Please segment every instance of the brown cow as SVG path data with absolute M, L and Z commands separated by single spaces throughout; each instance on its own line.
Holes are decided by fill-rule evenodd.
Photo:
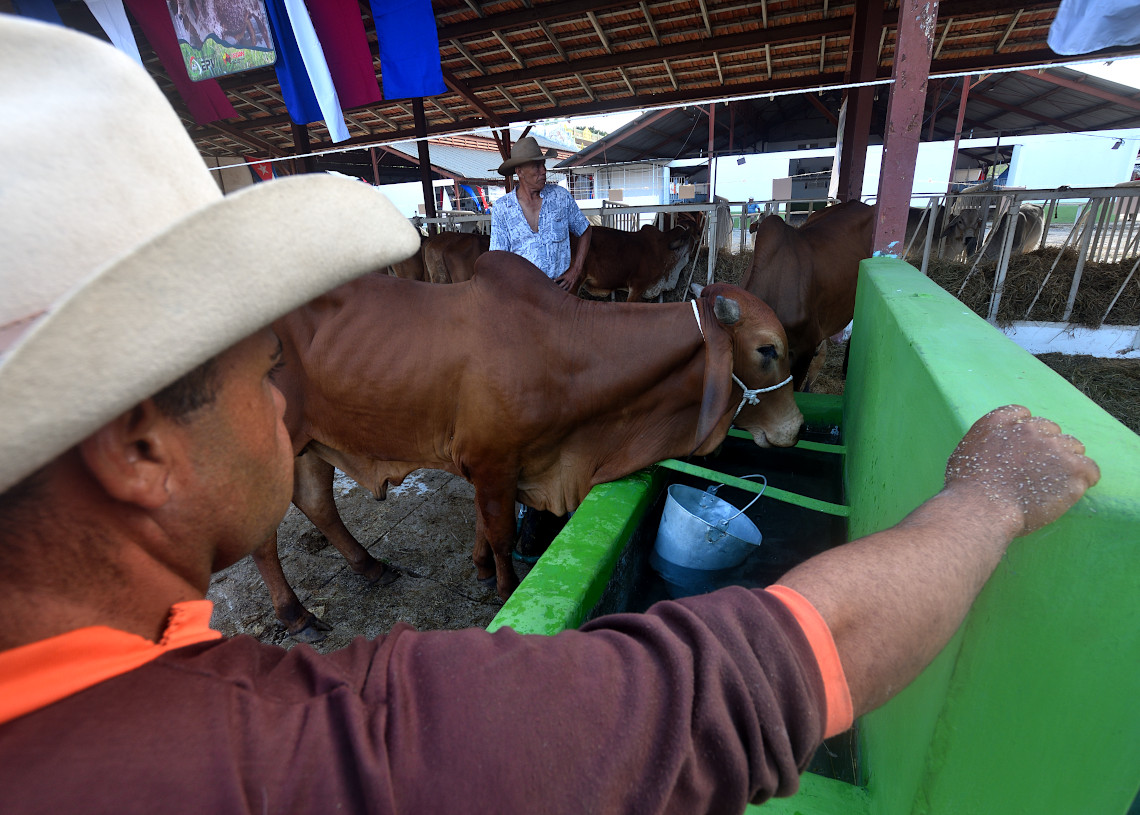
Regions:
M 773 308 L 787 333 L 791 369 L 797 390 L 810 389 L 809 366 L 827 338 L 843 330 L 852 321 L 859 262 L 871 255 L 874 207 L 854 201 L 828 207 L 812 214 L 802 226 L 794 229 L 777 216 L 768 216 L 753 227 L 756 235 L 753 262 L 741 285 Z
M 425 239 L 421 248 L 426 281 L 437 283 L 456 283 L 469 280 L 474 272 L 475 260 L 490 249 L 490 236 L 479 233 L 443 232 Z
M 388 266 L 386 270 L 389 275 L 409 280 L 423 281 L 427 279 L 423 259 L 422 249 L 427 237 L 421 237 L 421 249 L 417 252 L 404 260 Z
M 605 296 L 618 289 L 627 289 L 627 303 L 655 298 L 662 292 L 676 287 L 680 272 L 691 258 L 696 242 L 693 233 L 680 225 L 665 233 L 651 225 L 644 225 L 637 233 L 599 226 L 592 227 L 592 237 L 580 279 L 571 282 L 570 291 L 577 292 L 581 287 L 594 296 Z M 576 251 L 577 236 L 572 236 L 572 250 Z
M 387 267 L 387 274 L 404 279 L 440 283 L 461 282 L 470 278 L 473 273 L 474 263 L 478 256 L 489 250 L 490 240 L 489 236 L 477 233 L 443 232 L 422 238 L 420 251 L 401 262 Z
M 761 446 L 792 446 L 803 422 L 791 391 L 784 331 L 770 308 L 736 286 L 709 285 L 698 301 L 660 305 L 591 302 L 567 295 L 524 258 L 501 251 L 482 255 L 469 282 L 439 287 L 369 274 L 328 293 L 274 323 L 286 361 L 276 380 L 287 400 L 285 420 L 298 455 L 293 500 L 361 574 L 378 583 L 391 575 L 350 535 L 337 514 L 331 488 L 334 465 L 380 498 L 417 468 L 436 468 L 463 476 L 475 486 L 476 536 L 473 557 L 481 581 L 495 579 L 500 597 L 507 598 L 519 583 L 510 557 L 515 538 L 515 501 L 561 514 L 577 507 L 594 485 L 613 480 L 665 458 L 710 452 L 722 441 L 734 419 Z M 302 638 L 317 636 L 322 623 L 303 607 L 281 573 L 274 536 L 254 554 L 281 621 Z M 429 347 L 403 341 L 398 354 L 382 355 L 369 351 L 399 338 L 421 336 L 427 326 L 434 335 Z M 745 405 L 742 387 L 772 390 Z

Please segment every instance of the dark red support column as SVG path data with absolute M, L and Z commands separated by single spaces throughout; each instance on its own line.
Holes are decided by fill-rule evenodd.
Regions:
M 904 250 L 903 242 L 913 183 L 913 178 L 921 131 L 938 5 L 936 0 L 902 0 L 899 12 L 892 85 L 888 107 L 873 245 L 873 254 L 900 256 Z
M 295 159 L 293 160 L 294 174 L 310 173 L 315 171 L 315 162 L 313 156 L 307 155 L 310 151 L 310 142 L 307 126 L 291 123 L 291 129 L 293 138 Z
M 838 189 L 837 196 L 842 201 L 859 200 L 862 192 L 875 86 L 848 89 L 841 148 Z M 868 82 L 876 79 L 879 41 L 882 26 L 882 0 L 861 0 L 856 6 L 851 38 L 852 47 L 848 79 L 852 82 Z
M 417 141 L 421 180 L 425 204 L 425 214 L 430 219 L 437 218 L 429 148 L 426 136 L 426 117 L 424 109 L 423 97 L 413 98 L 413 112 Z M 435 234 L 439 231 L 437 225 L 431 224 L 428 229 L 428 234 Z
M 962 84 L 960 103 L 958 113 L 948 181 L 947 194 L 953 190 L 954 177 L 960 140 L 961 138 L 971 79 L 969 76 L 964 76 L 959 78 Z

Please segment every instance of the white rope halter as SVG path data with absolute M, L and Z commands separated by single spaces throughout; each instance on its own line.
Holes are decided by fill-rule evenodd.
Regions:
M 756 405 L 759 401 L 759 395 L 765 393 L 777 390 L 792 381 L 793 377 L 790 375 L 780 383 L 764 388 L 748 389 L 733 371 L 731 380 L 743 389 L 743 396 L 733 416 L 734 421 L 746 403 L 750 405 Z M 697 305 L 695 300 L 689 300 L 698 328 L 704 341 L 705 337 Z

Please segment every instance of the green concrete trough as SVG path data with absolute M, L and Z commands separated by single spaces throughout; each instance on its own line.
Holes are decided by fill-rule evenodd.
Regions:
M 954 639 L 918 680 L 885 706 L 858 721 L 858 783 L 849 783 L 806 773 L 799 793 L 748 812 L 880 815 L 1006 813 L 1054 815 L 1128 813 L 1140 787 L 1140 447 L 1137 436 L 910 266 L 892 258 L 876 258 L 862 262 L 845 396 L 796 395 L 808 422 L 841 426 L 843 444 L 828 447 L 843 458 L 844 503 L 818 502 L 811 509 L 845 515 L 850 539 L 891 526 L 940 488 L 946 458 L 971 424 L 989 409 L 1011 403 L 1022 404 L 1080 438 L 1101 468 L 1102 481 L 1057 523 L 1014 543 Z M 624 550 L 662 490 L 689 464 L 668 462 L 595 489 L 489 627 L 547 634 L 582 624 L 614 590 Z M 760 501 L 789 500 L 787 495 L 766 494 Z

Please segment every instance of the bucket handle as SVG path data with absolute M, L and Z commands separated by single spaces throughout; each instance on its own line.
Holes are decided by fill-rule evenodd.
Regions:
M 756 495 L 745 507 L 729 518 L 717 522 L 716 527 L 723 527 L 723 531 L 727 533 L 727 527 L 730 522 L 748 510 L 763 494 L 766 489 L 767 484 L 766 477 L 761 474 L 750 474 L 752 475 L 739 476 L 744 479 L 757 478 L 762 479 L 763 483 L 760 491 Z M 711 495 L 716 495 L 716 491 L 721 487 L 725 486 L 723 483 L 707 487 L 706 492 Z

